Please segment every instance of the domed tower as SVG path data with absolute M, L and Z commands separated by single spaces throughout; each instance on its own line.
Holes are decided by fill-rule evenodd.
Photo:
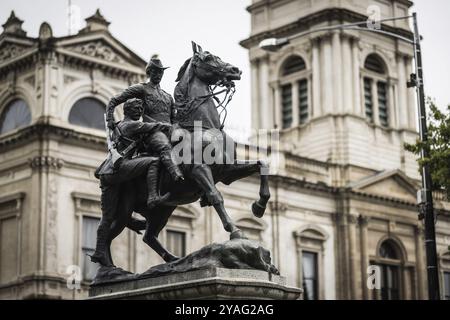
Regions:
M 289 37 L 308 30 L 340 24 L 364 21 L 375 14 L 377 18 L 399 17 L 408 15 L 412 2 L 404 0 L 339 0 L 312 1 L 308 0 L 276 0 L 270 1 L 254 0 L 247 9 L 251 15 L 251 36 L 240 44 L 248 49 L 251 63 L 252 99 L 252 129 L 280 128 L 282 146 L 288 153 L 344 166 L 346 168 L 334 182 L 339 185 L 360 179 L 377 171 L 400 169 L 410 177 L 418 178 L 417 166 L 413 155 L 404 150 L 404 142 L 414 142 L 417 136 L 416 123 L 416 106 L 414 89 L 408 89 L 406 83 L 412 70 L 413 46 L 388 35 L 354 30 L 334 30 L 319 32 L 296 38 L 275 53 L 268 53 L 257 46 L 261 40 L 271 37 Z M 412 34 L 407 20 L 397 20 L 381 24 L 383 29 L 410 38 Z

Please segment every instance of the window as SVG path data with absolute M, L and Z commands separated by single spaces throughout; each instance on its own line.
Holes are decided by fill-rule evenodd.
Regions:
M 77 125 L 84 127 L 102 130 L 106 129 L 105 128 L 104 119 L 105 109 L 105 105 L 101 102 L 96 99 L 92 98 L 84 98 L 77 101 L 73 106 L 70 112 L 69 117 L 69 123 Z
M 389 124 L 389 115 L 388 86 L 386 68 L 382 59 L 377 54 L 371 54 L 366 59 L 364 65 L 365 70 L 364 75 L 364 92 L 365 114 L 367 119 L 371 122 L 377 121 L 381 126 L 387 127 Z M 374 109 L 376 106 L 378 110 L 376 113 Z M 376 115 L 378 119 L 374 119 Z
M 303 288 L 304 292 L 304 300 L 318 300 L 318 272 L 317 253 L 313 252 L 303 251 L 302 254 Z
M 93 254 L 95 250 L 96 242 L 96 238 L 97 230 L 100 219 L 91 217 L 83 216 L 82 219 L 82 260 L 83 280 L 92 280 L 95 276 L 96 272 L 98 268 L 98 264 L 91 262 L 90 258 L 89 256 Z
M 380 263 L 381 273 L 381 300 L 396 300 L 400 299 L 400 262 L 400 255 L 398 254 L 399 250 L 394 242 L 390 240 L 385 240 L 381 245 L 379 249 L 379 256 L 384 260 Z
M 186 255 L 186 236 L 184 232 L 177 231 L 167 230 L 166 235 L 167 245 L 167 250 L 176 256 L 181 257 Z
M 323 267 L 326 263 L 324 259 L 325 257 L 325 244 L 328 238 L 325 232 L 318 227 L 313 225 L 311 225 L 294 232 L 294 236 L 296 244 L 297 262 L 297 286 L 304 289 L 304 300 L 317 300 L 325 298 L 325 275 Z
M 302 124 L 306 123 L 308 119 L 308 88 L 307 81 L 308 80 L 304 79 L 300 81 L 298 86 L 299 90 L 299 123 Z
M 20 217 L 22 212 L 24 193 L 17 193 L 6 196 L 0 196 L 0 284 L 4 284 L 16 280 L 19 274 L 19 261 L 21 254 L 18 239 L 21 229 L 21 224 Z
M 385 70 L 383 62 L 376 54 L 370 54 L 366 59 L 364 67 L 368 70 L 381 74 L 385 74 Z
M 293 85 L 289 84 L 288 85 L 284 85 L 282 88 L 282 119 L 283 129 L 291 127 L 293 118 L 292 115 L 292 86 Z
M 29 125 L 31 121 L 31 115 L 30 110 L 26 102 L 20 99 L 16 99 L 6 106 L 0 117 L 0 134 L 6 133 L 15 129 Z
M 373 119 L 373 106 L 372 87 L 372 80 L 368 78 L 364 78 L 364 85 L 365 105 L 365 112 L 366 118 L 370 120 L 372 123 Z
M 450 272 L 444 272 L 444 299 L 446 300 L 450 300 Z
M 281 113 L 282 128 L 285 129 L 305 123 L 308 121 L 309 113 L 308 98 L 308 85 L 306 65 L 304 60 L 300 57 L 295 55 L 286 59 L 282 66 L 280 74 L 280 83 Z
M 282 76 L 286 76 L 300 71 L 306 69 L 306 66 L 304 61 L 301 57 L 295 56 L 290 56 L 286 61 L 283 66 Z
M 383 126 L 388 126 L 388 118 L 387 97 L 387 87 L 386 83 L 382 82 L 378 82 L 377 85 L 378 104 L 379 112 L 379 116 L 380 124 Z

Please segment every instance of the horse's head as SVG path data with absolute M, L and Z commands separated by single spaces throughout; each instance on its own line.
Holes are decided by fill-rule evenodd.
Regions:
M 197 77 L 207 84 L 212 85 L 216 84 L 220 82 L 228 82 L 241 79 L 241 75 L 242 71 L 238 68 L 230 64 L 223 61 L 218 57 L 207 51 L 203 51 L 201 47 L 192 41 L 193 53 L 192 62 L 192 66 Z

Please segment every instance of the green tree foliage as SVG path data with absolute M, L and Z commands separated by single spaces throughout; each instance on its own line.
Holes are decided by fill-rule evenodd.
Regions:
M 433 184 L 433 190 L 440 190 L 444 189 L 447 195 L 447 199 L 450 199 L 450 104 L 445 112 L 439 110 L 435 103 L 432 99 L 428 98 L 427 105 L 429 109 L 428 124 L 428 140 L 426 144 L 417 139 L 416 144 L 405 144 L 405 149 L 419 156 L 422 148 L 427 148 L 429 151 L 429 157 L 423 159 L 419 158 L 418 161 L 421 171 L 424 164 L 428 164 L 429 166 Z

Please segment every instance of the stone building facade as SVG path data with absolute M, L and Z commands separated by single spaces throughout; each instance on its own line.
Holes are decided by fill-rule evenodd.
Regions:
M 253 177 L 220 188 L 230 215 L 250 238 L 260 241 L 271 251 L 274 262 L 291 285 L 305 288 L 307 297 L 313 299 L 426 299 L 426 269 L 422 221 L 418 221 L 415 195 L 420 183 L 414 157 L 403 150 L 403 142 L 417 138 L 414 93 L 403 85 L 411 71 L 411 47 L 387 37 L 352 31 L 323 33 L 297 39 L 278 53 L 269 54 L 258 48 L 259 41 L 269 36 L 287 36 L 307 29 L 326 25 L 367 19 L 367 6 L 375 4 L 380 7 L 382 17 L 406 15 L 411 5 L 410 1 L 390 0 L 355 1 L 349 0 L 257 0 L 248 7 L 252 23 L 251 36 L 240 44 L 249 49 L 252 77 L 252 126 L 256 129 L 280 128 L 281 138 L 279 160 L 270 179 L 272 197 L 263 220 L 254 218 L 249 209 L 258 192 L 259 180 Z M 0 298 L 83 298 L 96 267 L 86 257 L 93 249 L 96 225 L 101 215 L 98 182 L 92 175 L 106 154 L 103 112 L 109 98 L 131 84 L 145 80 L 144 70 L 146 63 L 112 36 L 108 30 L 109 23 L 98 11 L 86 20 L 86 26 L 76 35 L 56 38 L 47 22 L 42 24 L 37 38 L 28 37 L 22 27 L 22 21 L 12 13 L 0 36 Z M 214 241 L 224 241 L 227 237 L 213 208 L 201 208 L 197 203 L 177 208 L 160 237 L 165 245 L 176 254 L 183 255 Z M 150 266 L 163 261 L 142 242 L 136 233 L 125 231 L 113 244 L 113 254 L 117 265 L 134 272 L 143 272 Z M 437 194 L 436 205 L 438 214 L 437 235 L 440 269 L 443 295 L 449 295 L 450 283 L 450 204 Z M 371 290 L 366 286 L 369 265 L 380 265 L 383 290 Z M 411 32 L 405 23 L 396 22 L 385 27 L 408 36 Z M 250 146 L 239 145 L 238 157 L 256 154 Z M 82 277 L 80 289 L 73 289 L 74 272 Z

